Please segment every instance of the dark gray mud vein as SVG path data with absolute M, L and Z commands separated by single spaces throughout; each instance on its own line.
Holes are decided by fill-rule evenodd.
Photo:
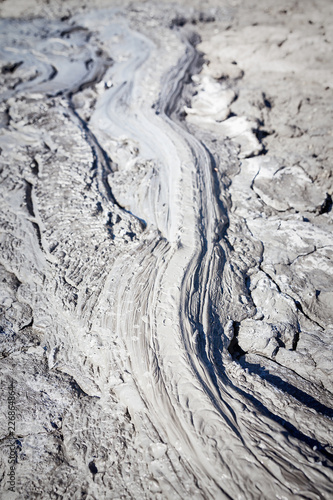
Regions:
M 317 450 L 321 455 L 327 459 L 331 463 L 323 462 L 323 465 L 328 469 L 333 471 L 333 454 L 327 451 L 323 445 L 317 440 L 305 434 L 295 427 L 292 423 L 277 415 L 271 411 L 260 401 L 256 397 L 251 395 L 247 393 L 242 389 L 238 387 L 234 386 L 235 390 L 240 394 L 247 398 L 254 406 L 257 409 L 272 420 L 280 425 L 288 431 L 288 433 L 311 448 Z
M 184 122 L 180 119 L 179 114 L 183 101 L 183 95 L 184 87 L 191 83 L 190 76 L 197 73 L 201 70 L 203 62 L 202 55 L 196 51 L 195 46 L 189 39 L 182 39 L 187 45 L 185 54 L 175 69 L 170 73 L 169 78 L 165 84 L 161 93 L 161 97 L 157 109 L 175 124 L 192 137 L 202 149 L 208 151 L 205 146 L 193 136 L 189 132 Z M 208 339 L 206 339 L 200 319 L 204 300 L 202 298 L 195 318 L 191 319 L 191 315 L 184 302 L 180 308 L 180 314 L 188 313 L 194 329 L 199 331 L 199 338 L 201 346 L 198 354 L 209 374 L 214 387 L 217 391 L 221 401 L 222 397 L 217 380 L 217 377 L 211 361 L 208 357 L 205 346 Z M 184 334 L 182 339 L 185 343 L 188 360 L 192 368 L 213 405 L 244 445 L 245 443 L 241 434 L 237 428 L 226 414 L 222 413 L 218 402 L 206 383 L 195 368 L 195 364 L 191 357 L 189 345 Z M 200 263 L 196 268 L 194 280 L 196 284 L 195 290 L 199 290 L 200 286 L 199 274 L 204 261 L 207 257 L 208 250 L 206 237 L 204 229 L 202 232 L 202 248 L 199 255 L 194 258 Z M 187 270 L 183 279 L 183 285 L 190 279 L 190 270 L 191 264 Z M 224 401 L 225 404 L 233 418 L 236 418 L 234 411 L 230 405 Z M 203 221 L 202 207 L 199 210 L 199 220 Z M 221 214 L 225 224 L 228 224 L 228 217 Z M 178 66 L 185 66 L 180 76 Z M 222 202 L 218 199 L 218 207 L 222 211 Z M 225 231 L 220 227 L 218 232 L 222 233 Z M 217 191 L 211 194 L 216 197 Z M 210 162 L 213 155 L 209 155 Z M 201 286 L 206 290 L 206 285 Z M 185 294 L 183 300 L 186 301 Z M 180 321 L 181 326 L 184 321 Z M 205 226 L 203 223 L 203 230 Z
M 72 112 L 76 119 L 79 121 L 80 125 L 84 132 L 87 141 L 91 149 L 94 159 L 92 169 L 96 172 L 97 182 L 98 180 L 98 171 L 100 167 L 102 171 L 100 177 L 104 189 L 104 193 L 100 190 L 101 195 L 107 200 L 118 206 L 123 211 L 135 217 L 140 223 L 143 230 L 145 227 L 145 221 L 137 217 L 129 211 L 124 208 L 117 200 L 113 194 L 108 179 L 108 175 L 113 172 L 111 167 L 112 161 L 106 152 L 102 147 L 95 136 L 91 131 L 86 121 L 81 118 L 79 114 L 78 114 L 72 101 L 72 92 L 69 97 L 69 105 Z

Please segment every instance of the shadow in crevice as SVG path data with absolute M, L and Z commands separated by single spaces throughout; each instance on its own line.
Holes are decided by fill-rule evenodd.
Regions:
M 264 367 L 259 364 L 245 362 L 244 358 L 240 358 L 238 361 L 243 368 L 247 368 L 250 373 L 254 373 L 258 375 L 265 380 L 284 392 L 287 393 L 296 399 L 301 403 L 306 406 L 315 410 L 325 416 L 329 418 L 333 419 L 333 409 L 324 405 L 317 400 L 313 397 L 290 383 L 284 380 L 278 376 L 271 373 Z
M 237 337 L 238 330 L 236 325 L 234 325 L 235 332 L 234 339 L 234 344 L 231 343 L 228 349 L 234 360 L 250 373 L 256 374 L 263 379 L 282 391 L 292 396 L 302 404 L 307 407 L 313 409 L 327 418 L 333 419 L 333 409 L 321 403 L 313 397 L 280 377 L 271 373 L 264 367 L 259 364 L 254 363 L 250 363 L 245 360 L 244 353 L 238 344 Z M 314 450 L 316 450 L 324 456 L 329 462 L 333 463 L 333 456 L 327 447 L 315 439 L 305 434 L 295 427 L 292 423 L 285 420 L 272 412 L 259 400 L 254 396 L 247 393 L 239 387 L 233 387 L 246 398 L 262 413 L 274 421 L 283 426 L 286 431 L 292 436 L 300 441 L 304 442 Z M 323 465 L 332 469 L 331 463 L 323 462 Z
M 233 328 L 234 334 L 232 339 L 228 347 L 228 350 L 234 359 L 238 361 L 241 357 L 245 355 L 247 353 L 239 346 L 238 339 L 238 335 L 240 326 L 240 322 L 234 321 L 233 324 Z
M 245 397 L 263 414 L 283 427 L 286 431 L 289 434 L 298 440 L 306 444 L 314 450 L 318 452 L 330 462 L 329 464 L 326 460 L 322 460 L 322 465 L 332 470 L 333 470 L 333 466 L 331 465 L 333 462 L 333 454 L 326 449 L 327 445 L 323 445 L 317 440 L 310 437 L 299 430 L 291 423 L 286 421 L 281 417 L 277 415 L 272 412 L 261 402 L 253 396 L 247 393 L 243 390 L 238 387 L 236 389 L 238 393 Z

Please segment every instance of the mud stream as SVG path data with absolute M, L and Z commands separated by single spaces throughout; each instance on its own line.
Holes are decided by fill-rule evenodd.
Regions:
M 241 76 L 220 77 L 208 74 L 207 55 L 194 23 L 164 18 L 165 12 L 156 8 L 153 19 L 145 8 L 125 15 L 122 9 L 93 10 L 59 20 L 2 20 L 1 51 L 2 68 L 1 113 L 1 257 L 3 332 L 3 381 L 14 379 L 24 416 L 17 421 L 17 498 L 63 498 L 328 499 L 332 493 L 332 409 L 330 367 L 323 372 L 319 361 L 309 362 L 298 346 L 312 334 L 315 353 L 320 339 L 323 350 L 332 348 L 326 319 L 318 311 L 322 303 L 302 301 L 292 279 L 267 261 L 270 233 L 298 223 L 294 261 L 319 249 L 321 262 L 328 262 L 332 251 L 325 189 L 305 187 L 321 222 L 303 221 L 290 208 L 287 216 L 271 204 L 266 172 L 280 171 L 279 158 L 268 155 L 254 119 L 234 113 L 230 107 L 242 90 Z M 3 446 L 2 471 L 6 471 L 6 450 Z M 297 169 L 295 182 L 306 182 Z M 39 474 L 34 474 L 33 463 L 37 461 Z

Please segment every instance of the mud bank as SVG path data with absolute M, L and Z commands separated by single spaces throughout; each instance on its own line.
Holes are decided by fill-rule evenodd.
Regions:
M 96 2 L 92 5 L 4 2 L 1 6 L 1 126 L 0 133 L 1 191 L 1 465 L 3 498 L 292 499 L 329 499 L 332 493 L 332 330 L 333 281 L 332 266 L 332 92 L 330 76 L 332 55 L 332 7 L 329 2 L 256 6 L 246 3 L 175 4 Z M 9 490 L 9 444 L 16 439 L 15 492 Z M 15 396 L 15 433 L 8 435 L 9 387 Z

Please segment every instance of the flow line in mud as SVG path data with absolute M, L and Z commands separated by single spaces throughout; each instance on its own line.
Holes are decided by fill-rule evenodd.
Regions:
M 123 211 L 129 214 L 137 219 L 141 225 L 142 229 L 146 229 L 146 222 L 129 211 L 119 203 L 113 194 L 111 187 L 108 181 L 108 175 L 112 173 L 111 160 L 106 152 L 99 143 L 96 137 L 90 129 L 85 120 L 82 119 L 76 110 L 72 100 L 72 93 L 70 93 L 68 97 L 69 106 L 71 111 L 80 124 L 85 134 L 86 139 L 91 149 L 94 158 L 93 167 L 98 177 L 99 165 L 100 165 L 102 171 L 100 175 L 100 180 L 104 188 L 104 198 L 116 205 Z

